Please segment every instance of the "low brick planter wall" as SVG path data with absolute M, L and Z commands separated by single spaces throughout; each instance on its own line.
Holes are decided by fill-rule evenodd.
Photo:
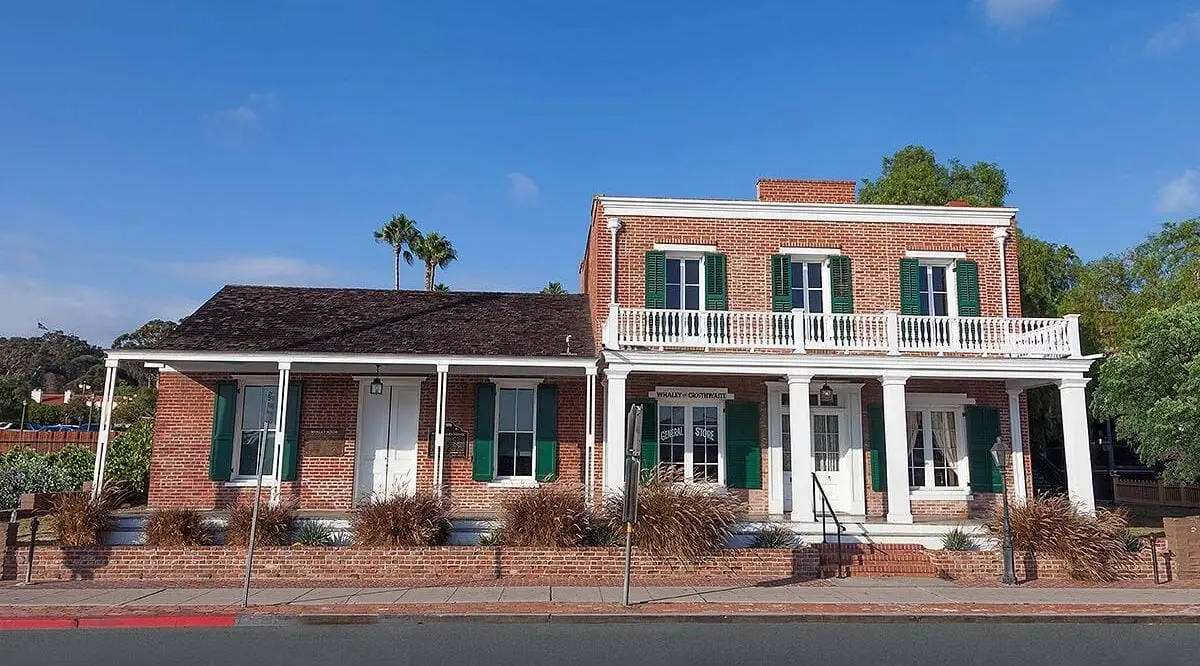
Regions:
M 929 550 L 928 554 L 932 563 L 947 577 L 951 579 L 998 578 L 1003 574 L 1003 553 L 999 550 L 963 551 Z M 1052 580 L 1070 580 L 1064 559 L 1044 554 L 1032 554 L 1015 552 L 1015 570 L 1018 581 L 1041 579 Z M 1142 549 L 1131 562 L 1118 572 L 1118 580 L 1154 580 L 1152 553 L 1149 542 L 1144 540 Z M 1164 556 L 1167 550 L 1166 541 L 1159 538 L 1156 549 L 1159 560 L 1160 581 L 1168 580 L 1168 567 Z
M 255 549 L 254 575 L 259 582 L 270 579 L 298 581 L 361 580 L 366 581 L 411 580 L 430 581 L 517 577 L 524 578 L 617 581 L 623 573 L 624 551 L 617 548 L 545 549 L 450 546 L 406 549 L 384 549 L 341 547 L 296 547 Z M 43 547 L 35 553 L 33 576 L 34 580 L 238 580 L 244 572 L 245 549 L 225 547 L 200 547 L 188 549 L 164 549 L 141 546 L 101 546 L 73 548 Z M 635 552 L 632 561 L 632 574 L 640 578 L 663 581 L 704 579 L 765 582 L 812 578 L 818 574 L 819 556 L 810 548 L 794 549 L 730 549 L 695 563 L 675 558 L 658 558 Z M 25 549 L 8 549 L 5 553 L 1 578 L 8 580 L 25 575 Z

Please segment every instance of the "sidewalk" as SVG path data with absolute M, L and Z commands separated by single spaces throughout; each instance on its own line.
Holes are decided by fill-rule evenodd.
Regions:
M 134 588 L 24 587 L 8 584 L 0 587 L 0 617 L 61 617 L 237 613 L 241 614 L 295 616 L 311 615 L 388 616 L 487 614 L 502 615 L 630 614 L 919 615 L 1122 615 L 1200 617 L 1200 590 L 1170 587 L 1123 589 L 1103 588 L 965 587 L 937 579 L 851 578 L 819 586 L 632 587 L 630 608 L 620 607 L 621 588 L 528 586 L 490 587 L 252 588 L 249 609 L 241 610 L 242 589 L 229 587 L 205 588 L 138 587 Z

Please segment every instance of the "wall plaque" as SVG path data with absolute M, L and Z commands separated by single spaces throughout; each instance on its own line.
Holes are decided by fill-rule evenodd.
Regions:
M 345 450 L 345 432 L 341 429 L 303 429 L 300 434 L 300 441 L 301 455 L 307 457 L 338 457 L 343 455 Z
M 445 456 L 452 458 L 465 458 L 469 456 L 469 442 L 468 433 L 463 429 L 451 423 L 447 423 L 445 427 Z M 430 430 L 428 441 L 428 454 L 431 459 L 434 455 L 435 443 L 435 434 Z

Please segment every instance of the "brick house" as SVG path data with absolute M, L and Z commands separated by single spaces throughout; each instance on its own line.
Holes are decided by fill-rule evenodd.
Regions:
M 1084 389 L 1092 359 L 1080 355 L 1077 318 L 1021 318 L 1015 208 L 857 205 L 854 181 L 760 180 L 756 200 L 595 197 L 580 273 L 580 295 L 396 292 L 375 290 L 227 287 L 198 309 L 159 350 L 110 350 L 108 398 L 118 360 L 148 362 L 162 367 L 148 505 L 216 508 L 246 496 L 260 448 L 272 497 L 295 500 L 301 509 L 348 510 L 367 497 L 418 488 L 446 492 L 458 516 L 488 517 L 504 494 L 545 483 L 572 484 L 592 500 L 623 486 L 624 427 L 631 405 L 642 405 L 642 462 L 670 468 L 687 482 L 722 486 L 741 497 L 751 518 L 789 521 L 798 532 L 819 532 L 817 516 L 831 508 L 863 537 L 929 535 L 989 512 L 1005 485 L 1018 500 L 1032 495 L 1025 389 L 1053 383 L 1060 388 L 1069 490 L 1084 507 L 1094 506 Z M 999 439 L 1012 453 L 998 466 L 990 451 Z

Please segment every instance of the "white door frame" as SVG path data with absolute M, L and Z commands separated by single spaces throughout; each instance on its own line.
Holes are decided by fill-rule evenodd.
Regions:
M 817 393 L 824 384 L 828 383 L 838 396 L 839 408 L 845 411 L 846 462 L 849 468 L 846 480 L 849 486 L 850 495 L 846 504 L 849 515 L 865 515 L 865 500 L 864 449 L 862 420 L 863 416 L 861 394 L 863 383 L 813 380 L 810 387 L 810 395 Z M 784 515 L 784 482 L 781 423 L 782 407 L 782 397 L 788 390 L 787 382 L 767 381 L 768 432 L 768 512 L 772 515 Z
M 363 427 L 363 403 L 361 399 L 363 392 L 368 390 L 369 383 L 376 379 L 374 375 L 352 377 L 356 382 L 356 428 L 354 441 L 352 482 L 350 490 L 352 506 L 359 506 L 360 500 L 358 489 L 359 477 L 359 460 L 360 448 L 359 444 Z M 418 427 L 418 438 L 416 456 L 414 462 L 412 486 L 415 490 L 418 486 L 416 476 L 419 465 L 420 451 L 420 415 L 422 399 L 421 390 L 425 377 L 379 377 L 385 388 L 396 386 L 415 389 L 418 395 L 416 416 Z

